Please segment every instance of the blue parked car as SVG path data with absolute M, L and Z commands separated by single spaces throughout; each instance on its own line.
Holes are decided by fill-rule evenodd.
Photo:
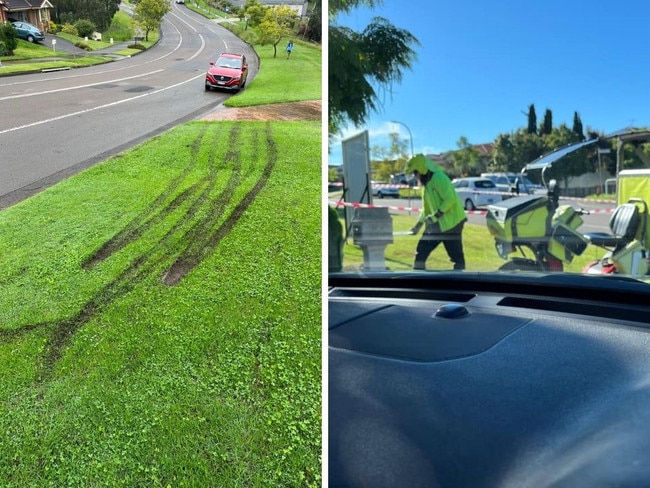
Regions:
M 45 39 L 44 32 L 33 25 L 25 22 L 13 22 L 12 24 L 17 33 L 17 37 L 28 41 L 33 43 L 42 41 Z

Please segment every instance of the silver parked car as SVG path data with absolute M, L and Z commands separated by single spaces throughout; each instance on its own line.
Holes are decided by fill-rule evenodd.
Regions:
M 502 201 L 503 197 L 495 183 L 488 178 L 474 177 L 452 179 L 452 183 L 466 210 L 473 210 L 479 207 L 484 207 L 488 205 Z

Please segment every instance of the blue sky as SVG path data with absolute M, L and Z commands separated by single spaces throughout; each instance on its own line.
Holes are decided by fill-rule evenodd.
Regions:
M 359 8 L 345 16 L 339 16 L 338 23 L 361 31 L 375 15 L 387 18 L 396 26 L 410 31 L 422 44 L 416 48 L 418 58 L 412 70 L 405 71 L 403 81 L 384 94 L 381 112 L 373 113 L 365 126 L 345 128 L 343 138 L 368 129 L 371 146 L 387 146 L 387 134 L 396 131 L 408 142 L 409 133 L 402 125 L 390 123 L 395 120 L 405 124 L 412 133 L 415 152 L 436 153 L 456 149 L 459 138 L 464 135 L 471 144 L 491 142 L 501 133 L 510 133 L 527 124 L 526 113 L 530 104 L 534 104 L 539 124 L 547 108 L 552 111 L 554 126 L 564 123 L 572 127 L 574 111 L 578 112 L 585 127 L 608 133 L 629 126 L 650 126 L 650 38 L 648 34 L 650 2 L 635 0 L 618 3 L 601 1 L 587 2 L 576 0 L 546 0 L 539 2 L 522 2 L 518 0 L 385 0 L 382 6 L 373 9 Z M 336 165 L 342 162 L 340 142 L 335 140 L 330 148 L 329 162 Z

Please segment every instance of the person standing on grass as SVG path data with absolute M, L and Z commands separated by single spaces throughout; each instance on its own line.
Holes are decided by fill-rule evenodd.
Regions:
M 465 261 L 462 240 L 462 232 L 464 224 L 467 220 L 462 203 L 448 176 L 444 173 L 443 169 L 421 154 L 417 154 L 407 162 L 405 174 L 413 173 L 419 180 L 422 190 L 422 210 L 416 224 L 410 231 L 410 235 L 416 235 L 424 224 L 425 230 L 417 245 L 413 269 L 425 270 L 426 259 L 442 242 L 455 270 L 465 270 Z
M 293 42 L 294 41 L 290 40 L 286 48 L 287 54 L 287 58 L 288 60 L 292 52 L 293 48 Z

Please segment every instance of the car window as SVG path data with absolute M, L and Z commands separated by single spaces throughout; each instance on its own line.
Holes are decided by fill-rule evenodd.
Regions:
M 475 187 L 477 188 L 484 189 L 488 189 L 495 188 L 495 183 L 490 180 L 478 180 L 476 181 L 475 182 Z

